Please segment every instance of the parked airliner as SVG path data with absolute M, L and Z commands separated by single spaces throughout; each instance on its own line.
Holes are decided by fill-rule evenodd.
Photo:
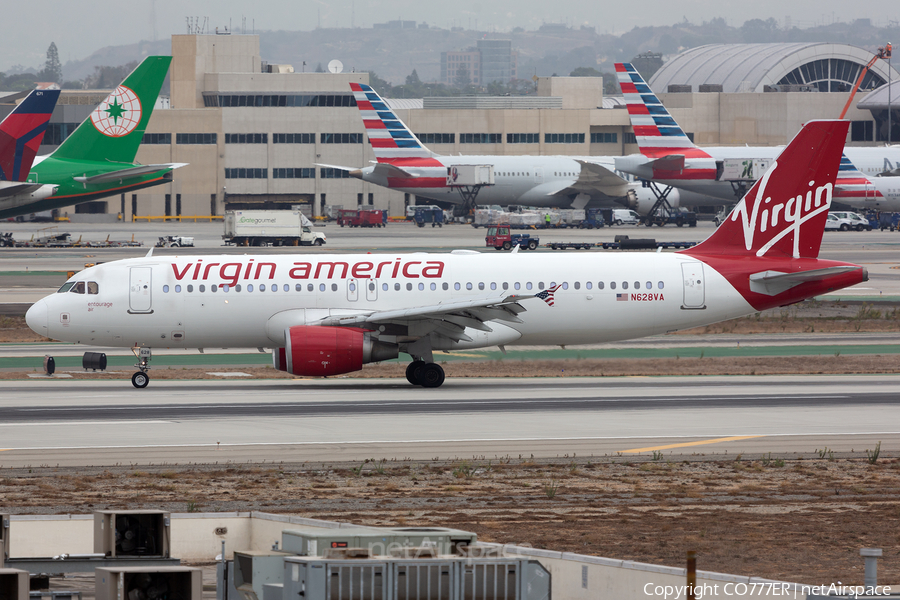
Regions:
M 409 194 L 462 205 L 471 208 L 475 205 L 515 205 L 582 209 L 586 207 L 631 208 L 645 215 L 656 201 L 652 191 L 615 173 L 614 157 L 469 155 L 445 156 L 431 152 L 396 115 L 378 94 L 367 84 L 350 83 L 377 163 L 361 168 L 332 165 L 320 165 L 345 171 L 351 176 L 370 183 Z M 485 165 L 491 166 L 493 180 L 483 186 L 467 186 L 453 180 L 454 167 Z M 679 197 L 677 192 L 669 196 L 670 205 L 679 206 Z M 478 192 L 467 197 L 464 193 Z
M 687 191 L 708 195 L 730 202 L 736 202 L 757 176 L 732 177 L 724 167 L 726 160 L 744 162 L 759 176 L 781 151 L 781 147 L 722 146 L 698 148 L 687 136 L 631 63 L 616 63 L 615 68 L 641 154 L 615 158 L 615 165 L 619 171 Z M 885 146 L 881 147 L 848 147 L 844 149 L 845 158 L 834 192 L 834 199 L 857 209 L 870 209 L 886 211 L 900 211 L 900 177 L 878 177 L 900 167 L 900 147 Z
M 865 281 L 868 276 L 862 266 L 817 258 L 848 126 L 839 120 L 808 123 L 718 229 L 700 245 L 677 253 L 559 253 L 459 251 L 441 254 L 343 254 L 156 256 L 121 260 L 88 268 L 69 279 L 57 292 L 35 303 L 26 313 L 27 324 L 40 335 L 74 343 L 132 348 L 141 359 L 131 381 L 138 389 L 148 385 L 148 362 L 153 348 L 272 347 L 274 367 L 299 376 L 332 376 L 361 369 L 363 364 L 396 358 L 401 351 L 413 358 L 406 371 L 410 383 L 435 388 L 444 382 L 444 370 L 434 362 L 433 352 L 522 344 L 577 345 L 647 336 L 704 325 L 795 302 Z

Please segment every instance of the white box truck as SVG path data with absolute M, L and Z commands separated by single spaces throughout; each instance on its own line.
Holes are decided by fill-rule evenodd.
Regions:
M 320 246 L 326 243 L 326 236 L 322 233 L 314 231 L 311 221 L 299 210 L 238 210 L 225 212 L 224 219 L 225 232 L 223 236 L 226 245 L 251 246 L 288 246 L 309 245 Z

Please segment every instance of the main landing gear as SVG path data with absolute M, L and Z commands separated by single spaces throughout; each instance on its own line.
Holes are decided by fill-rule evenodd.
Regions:
M 426 388 L 436 388 L 441 386 L 445 379 L 445 374 L 443 369 L 439 364 L 426 362 L 422 360 L 415 360 L 408 365 L 406 372 L 406 377 L 409 382 L 414 385 L 420 385 Z
M 142 347 L 140 348 L 132 348 L 133 352 L 140 362 L 134 366 L 140 370 L 132 375 L 131 381 L 134 387 L 140 389 L 146 388 L 149 383 L 150 378 L 147 372 L 150 369 L 149 364 L 151 357 L 151 348 Z

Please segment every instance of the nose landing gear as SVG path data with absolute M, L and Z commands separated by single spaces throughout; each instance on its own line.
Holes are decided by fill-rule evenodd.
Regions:
M 140 362 L 134 366 L 140 370 L 132 375 L 131 381 L 134 387 L 140 389 L 146 388 L 149 383 L 150 378 L 147 372 L 150 369 L 149 364 L 151 357 L 151 348 L 142 347 L 131 349 Z

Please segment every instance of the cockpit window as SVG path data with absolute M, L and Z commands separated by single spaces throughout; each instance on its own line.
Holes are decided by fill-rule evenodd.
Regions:
M 71 287 L 70 293 L 83 294 L 85 293 L 85 282 L 76 282 L 72 288 Z
M 57 292 L 58 293 L 65 293 L 67 292 L 74 286 L 75 282 L 67 282 L 61 286 Z
M 97 282 L 88 282 L 87 287 L 87 293 L 90 294 L 94 294 L 94 295 L 99 293 L 99 287 Z

